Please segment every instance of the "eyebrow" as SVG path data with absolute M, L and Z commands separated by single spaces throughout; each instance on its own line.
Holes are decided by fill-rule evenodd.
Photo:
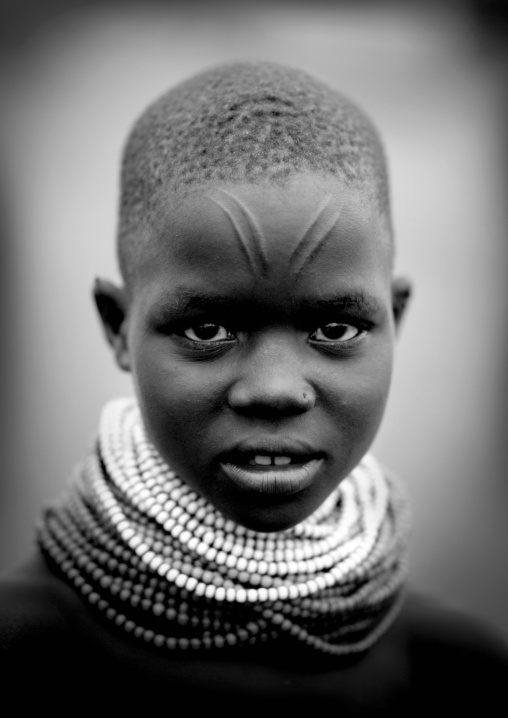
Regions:
M 375 297 L 360 290 L 355 291 L 345 294 L 328 298 L 303 299 L 298 303 L 304 311 L 312 312 L 333 311 L 350 311 L 358 313 L 372 315 L 380 312 L 382 305 L 380 301 Z
M 152 314 L 155 321 L 162 322 L 195 312 L 218 311 L 233 310 L 237 312 L 241 306 L 249 304 L 249 299 L 205 293 L 197 293 L 191 290 L 180 290 L 177 294 L 162 300 L 155 308 Z M 376 297 L 361 290 L 355 290 L 344 294 L 328 297 L 303 298 L 293 303 L 293 311 L 305 314 L 311 314 L 341 312 L 349 312 L 366 315 L 374 315 L 381 311 L 382 304 Z
M 238 306 L 238 299 L 220 295 L 201 293 L 201 294 L 191 290 L 181 290 L 176 293 L 160 299 L 152 309 L 151 314 L 152 319 L 157 322 L 162 322 L 172 320 L 179 316 L 190 314 L 194 312 L 201 312 L 213 310 L 224 309 L 229 307 Z

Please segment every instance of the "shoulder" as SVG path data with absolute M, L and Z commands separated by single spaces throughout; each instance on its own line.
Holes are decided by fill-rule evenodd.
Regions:
M 508 680 L 508 642 L 491 627 L 484 622 L 452 608 L 434 599 L 419 594 L 410 594 L 394 629 L 403 637 L 406 659 L 409 666 L 416 695 L 430 702 L 438 699 L 451 707 L 463 706 L 470 708 L 474 706 L 485 708 L 487 704 L 495 706 L 497 701 L 506 702 L 505 687 Z
M 81 610 L 79 599 L 73 591 L 49 571 L 41 555 L 36 553 L 24 563 L 0 576 L 0 656 L 4 657 L 8 654 L 11 659 L 19 652 L 41 648 L 49 641 L 54 645 L 58 638 L 66 636 L 70 623 Z
M 508 667 L 508 642 L 502 637 L 488 624 L 465 613 L 455 609 L 436 599 L 415 593 L 409 595 L 401 615 L 401 620 L 408 633 L 408 638 L 415 649 L 430 651 L 436 650 L 448 652 L 460 651 L 471 657 L 475 655 L 484 657 L 488 655 L 496 656 L 501 662 L 506 661 Z

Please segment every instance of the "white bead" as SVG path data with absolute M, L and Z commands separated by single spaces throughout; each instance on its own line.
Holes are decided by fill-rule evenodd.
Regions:
M 319 591 L 324 591 L 327 587 L 327 582 L 325 576 L 321 575 L 317 575 L 314 579 L 317 585 Z
M 239 571 L 243 571 L 247 569 L 248 563 L 244 556 L 240 556 L 237 561 L 237 566 L 236 566 Z
M 289 587 L 284 585 L 279 587 L 278 592 L 278 596 L 279 600 L 283 600 L 284 601 L 288 599 L 289 597 Z
M 309 589 L 307 585 L 305 584 L 299 584 L 298 587 L 298 593 L 300 597 L 305 597 L 310 594 L 309 593 Z
M 180 588 L 184 588 L 186 584 L 187 578 L 184 574 L 179 574 L 176 579 L 175 582 L 176 586 Z
M 219 602 L 225 601 L 226 597 L 226 589 L 222 586 L 220 586 L 216 588 L 215 595 L 215 600 Z
M 160 566 L 163 562 L 162 556 L 154 555 L 150 562 L 150 566 L 151 570 L 156 571 Z
M 196 578 L 191 576 L 192 577 L 188 577 L 185 586 L 186 590 L 190 592 L 193 592 L 198 584 L 198 582 Z
M 141 557 L 142 556 L 149 551 L 149 547 L 144 543 L 142 542 L 138 544 L 137 545 L 135 549 L 137 555 Z
M 268 591 L 268 597 L 270 601 L 276 601 L 278 598 L 278 592 L 276 588 L 269 588 Z
M 200 542 L 198 538 L 194 536 L 192 536 L 188 542 L 188 549 L 191 551 L 195 551 Z
M 166 579 L 170 582 L 175 582 L 179 575 L 180 575 L 178 571 L 176 569 L 172 568 L 171 568 L 168 573 Z
M 266 574 L 268 571 L 268 563 L 265 561 L 259 561 L 258 566 L 258 572 L 261 574 Z
M 227 554 L 223 551 L 218 551 L 216 555 L 215 560 L 218 565 L 225 565 L 227 558 Z
M 390 615 L 383 621 L 385 600 L 396 597 L 406 573 L 408 512 L 393 480 L 388 481 L 376 463 L 368 457 L 340 485 L 307 520 L 285 531 L 260 534 L 226 519 L 185 484 L 167 466 L 147 438 L 137 406 L 131 400 L 108 403 L 101 419 L 99 438 L 105 473 L 96 453 L 92 451 L 77 482 L 71 486 L 65 512 L 54 509 L 51 520 L 42 524 L 40 542 L 79 592 L 133 636 L 170 650 L 229 645 L 250 641 L 252 636 L 267 638 L 284 631 L 320 651 L 338 654 L 362 650 L 378 638 Z M 335 645 L 314 634 L 308 616 L 325 611 L 362 613 L 362 587 L 368 582 L 371 620 L 364 637 L 350 645 L 346 636 Z M 274 605 L 245 627 L 222 628 L 220 604 L 226 600 L 234 626 L 236 603 Z M 207 596 L 209 613 L 202 616 L 203 638 L 164 636 L 176 619 L 184 631 L 188 622 L 194 631 L 200 620 L 187 606 L 193 596 Z M 152 620 L 164 621 L 161 633 L 136 624 L 130 614 L 141 617 L 144 610 L 152 613 Z M 343 581 L 358 583 L 358 590 L 341 598 Z M 101 524 L 101 517 L 117 532 L 113 537 Z M 326 588 L 329 598 L 320 595 Z M 282 605 L 290 600 L 286 611 Z
M 292 601 L 293 600 L 297 599 L 299 595 L 298 589 L 296 585 L 293 584 L 288 587 L 289 593 L 289 597 Z
M 227 557 L 225 565 L 229 568 L 235 568 L 236 566 L 236 560 L 235 556 L 231 555 L 227 556 Z
M 171 534 L 173 538 L 178 539 L 180 535 L 184 530 L 183 526 L 179 525 L 180 524 L 175 524 L 172 528 L 171 530 Z

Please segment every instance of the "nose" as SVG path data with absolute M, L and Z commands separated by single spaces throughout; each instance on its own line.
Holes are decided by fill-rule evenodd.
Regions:
M 303 364 L 291 345 L 281 337 L 274 336 L 258 342 L 254 350 L 239 364 L 240 370 L 239 375 L 230 388 L 228 396 L 228 404 L 235 412 L 247 416 L 255 416 L 265 418 L 273 418 L 300 414 L 310 410 L 315 404 L 316 398 L 315 391 L 305 376 Z

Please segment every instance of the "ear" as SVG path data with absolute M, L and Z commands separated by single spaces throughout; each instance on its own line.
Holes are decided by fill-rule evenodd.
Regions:
M 403 315 L 404 316 L 407 305 L 412 293 L 411 283 L 406 278 L 395 278 L 392 282 L 392 308 L 396 329 L 398 330 L 400 326 Z
M 112 348 L 118 366 L 125 371 L 130 371 L 130 363 L 127 334 L 127 317 L 128 319 L 126 292 L 123 287 L 118 287 L 106 280 L 96 279 L 93 290 L 94 298 L 105 333 L 108 342 Z

